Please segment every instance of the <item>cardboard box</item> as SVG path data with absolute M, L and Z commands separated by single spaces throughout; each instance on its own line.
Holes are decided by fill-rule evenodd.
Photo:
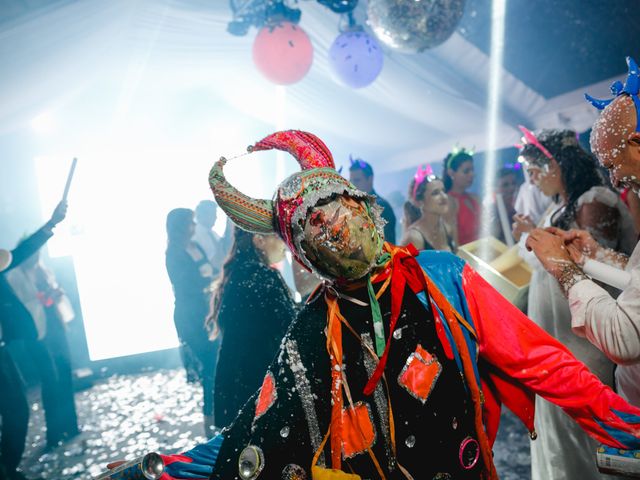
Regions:
M 458 255 L 469 263 L 480 275 L 509 301 L 522 311 L 526 310 L 529 285 L 532 273 L 531 268 L 519 257 L 515 258 L 516 252 L 512 251 L 515 259 L 510 266 L 501 273 L 493 267 L 490 263 L 509 250 L 507 245 L 493 237 L 487 237 L 464 245 L 459 248 Z

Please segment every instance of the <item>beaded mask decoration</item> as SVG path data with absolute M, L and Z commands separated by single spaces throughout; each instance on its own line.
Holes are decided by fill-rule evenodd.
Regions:
M 358 190 L 336 171 L 332 155 L 324 143 L 314 135 L 304 131 L 290 130 L 273 133 L 249 148 L 249 152 L 274 149 L 290 152 L 300 165 L 303 171 L 292 174 L 280 184 L 273 200 L 254 199 L 245 195 L 230 184 L 224 176 L 223 168 L 227 161 L 223 156 L 211 169 L 209 183 L 218 203 L 236 225 L 247 231 L 265 234 L 276 233 L 281 236 L 298 262 L 320 276 L 329 280 L 349 280 L 363 277 L 375 266 L 382 249 L 384 221 L 380 214 L 381 210 L 372 196 Z

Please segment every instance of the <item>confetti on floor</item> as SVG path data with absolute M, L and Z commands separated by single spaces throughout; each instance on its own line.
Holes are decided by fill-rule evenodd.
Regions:
M 129 460 L 152 451 L 171 453 L 183 451 L 205 440 L 201 409 L 202 393 L 199 385 L 187 383 L 183 369 L 154 371 L 135 375 L 118 375 L 102 380 L 91 388 L 76 394 L 77 409 L 82 434 L 53 449 L 46 449 L 44 418 L 38 392 L 31 392 L 32 407 L 27 445 L 21 468 L 29 479 L 60 480 L 90 479 L 104 471 L 107 463 L 120 459 Z M 529 440 L 526 430 L 512 414 L 503 412 L 500 430 L 494 449 L 496 466 L 501 480 L 525 480 L 530 478 Z

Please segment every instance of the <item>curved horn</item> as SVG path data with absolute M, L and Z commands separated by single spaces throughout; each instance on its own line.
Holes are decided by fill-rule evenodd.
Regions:
M 611 103 L 612 99 L 606 100 L 597 99 L 585 93 L 585 99 L 590 102 L 593 106 L 600 110 L 602 110 Z
M 623 91 L 624 87 L 623 83 L 621 81 L 617 80 L 611 84 L 610 89 L 611 93 L 615 96 L 619 95 L 622 91 Z
M 223 172 L 223 168 L 227 161 L 223 156 L 214 165 L 211 170 L 209 176 L 209 184 L 218 204 L 237 226 L 247 231 L 262 234 L 270 234 L 275 233 L 273 207 L 273 202 L 269 200 L 255 199 L 243 194 L 227 181 Z
M 639 69 L 637 64 L 631 57 L 627 57 L 628 75 L 624 87 L 624 92 L 633 95 L 638 95 L 640 88 L 640 74 Z
M 275 149 L 286 151 L 295 157 L 303 170 L 328 167 L 335 168 L 334 160 L 329 150 L 322 140 L 310 133 L 296 130 L 282 131 L 276 132 L 264 138 L 251 147 L 249 147 L 249 151 L 255 151 Z

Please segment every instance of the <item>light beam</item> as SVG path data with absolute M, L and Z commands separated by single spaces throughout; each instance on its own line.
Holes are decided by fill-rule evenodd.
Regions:
M 484 194 L 486 200 L 491 198 L 495 183 L 497 157 L 496 153 L 498 128 L 500 123 L 501 103 L 501 92 L 502 84 L 501 80 L 504 45 L 506 6 L 506 0 L 492 0 L 492 18 L 491 22 L 492 28 L 490 57 L 489 90 L 487 109 L 487 142 L 484 177 Z M 482 214 L 481 231 L 481 238 L 489 236 L 493 205 L 489 202 L 485 201 Z

